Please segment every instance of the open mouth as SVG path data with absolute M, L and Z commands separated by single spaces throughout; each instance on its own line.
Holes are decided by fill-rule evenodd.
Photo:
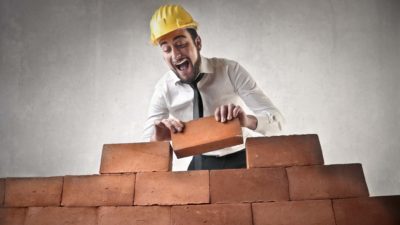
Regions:
M 179 62 L 175 64 L 175 66 L 178 70 L 183 71 L 187 69 L 188 69 L 189 65 L 189 61 L 188 59 L 184 59 Z

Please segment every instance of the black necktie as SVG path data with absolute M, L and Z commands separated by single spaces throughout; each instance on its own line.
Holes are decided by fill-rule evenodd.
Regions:
M 201 95 L 199 90 L 197 86 L 197 84 L 202 78 L 204 74 L 199 74 L 197 78 L 191 83 L 189 84 L 192 88 L 194 92 L 193 105 L 193 119 L 203 118 L 203 105 Z M 199 170 L 202 169 L 202 159 L 201 155 L 202 154 L 193 156 L 195 170 Z
M 193 119 L 203 118 L 203 105 L 201 95 L 197 86 L 197 84 L 202 78 L 204 74 L 199 74 L 197 78 L 191 83 L 190 84 L 194 92 L 193 105 Z

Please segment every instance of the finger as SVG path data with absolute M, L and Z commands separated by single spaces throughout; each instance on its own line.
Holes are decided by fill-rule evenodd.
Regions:
M 227 108 L 227 120 L 229 120 L 233 119 L 233 110 L 235 106 L 236 105 L 230 104 L 229 104 Z
M 236 117 L 240 117 L 244 112 L 241 106 L 237 106 L 236 115 Z
M 174 119 L 181 129 L 183 129 L 185 126 L 185 124 L 181 121 L 177 119 Z
M 235 108 L 233 110 L 233 117 L 236 118 L 238 117 L 239 112 L 241 109 L 241 107 L 239 106 L 235 106 Z
M 220 112 L 221 122 L 225 122 L 226 121 L 227 107 L 226 105 L 222 105 L 220 108 Z
M 217 122 L 221 121 L 220 120 L 220 107 L 217 107 L 215 110 L 214 115 Z
M 171 120 L 171 124 L 177 132 L 181 132 L 183 129 L 183 125 L 184 124 L 180 123 L 180 121 L 176 120 Z
M 175 133 L 177 132 L 176 130 L 169 119 L 166 119 L 162 120 L 162 122 L 171 132 Z
M 183 127 L 184 126 L 183 122 L 182 122 L 179 120 L 175 118 L 170 118 L 167 120 L 171 121 L 169 122 L 177 126 L 178 127 Z

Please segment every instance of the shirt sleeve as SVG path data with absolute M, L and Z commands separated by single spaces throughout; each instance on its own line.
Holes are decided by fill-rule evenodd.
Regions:
M 258 86 L 248 72 L 239 64 L 235 63 L 230 69 L 229 75 L 232 83 L 234 87 L 235 91 L 241 98 L 248 108 L 253 111 L 258 121 L 256 130 L 255 131 L 261 134 L 266 135 L 274 134 L 279 132 L 282 130 L 282 126 L 284 119 L 280 112 Z
M 154 124 L 156 120 L 161 120 L 169 117 L 169 111 L 167 106 L 165 100 L 162 90 L 161 84 L 157 84 L 155 90 L 151 99 L 148 111 L 148 116 L 144 126 L 144 130 L 143 135 L 142 137 L 143 141 L 150 141 L 150 140 L 154 133 L 155 127 L 154 129 Z

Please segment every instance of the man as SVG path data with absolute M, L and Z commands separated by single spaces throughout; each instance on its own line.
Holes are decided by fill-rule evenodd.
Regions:
M 156 141 L 167 141 L 171 139 L 171 133 L 182 132 L 184 128 L 183 122 L 202 117 L 214 115 L 216 121 L 224 123 L 235 118 L 239 118 L 240 123 L 244 130 L 244 137 L 249 136 L 247 129 L 263 134 L 281 130 L 282 117 L 279 111 L 265 95 L 245 69 L 236 62 L 231 60 L 216 58 L 207 58 L 200 55 L 202 41 L 197 32 L 197 23 L 187 11 L 178 5 L 165 5 L 156 10 L 150 22 L 152 44 L 160 46 L 164 60 L 170 69 L 158 82 L 150 103 L 148 119 L 145 124 L 144 136 L 147 140 Z M 202 169 L 245 168 L 246 162 L 244 144 L 203 154 L 198 156 L 194 156 L 187 170 Z M 255 115 L 248 114 L 243 108 L 247 106 Z

